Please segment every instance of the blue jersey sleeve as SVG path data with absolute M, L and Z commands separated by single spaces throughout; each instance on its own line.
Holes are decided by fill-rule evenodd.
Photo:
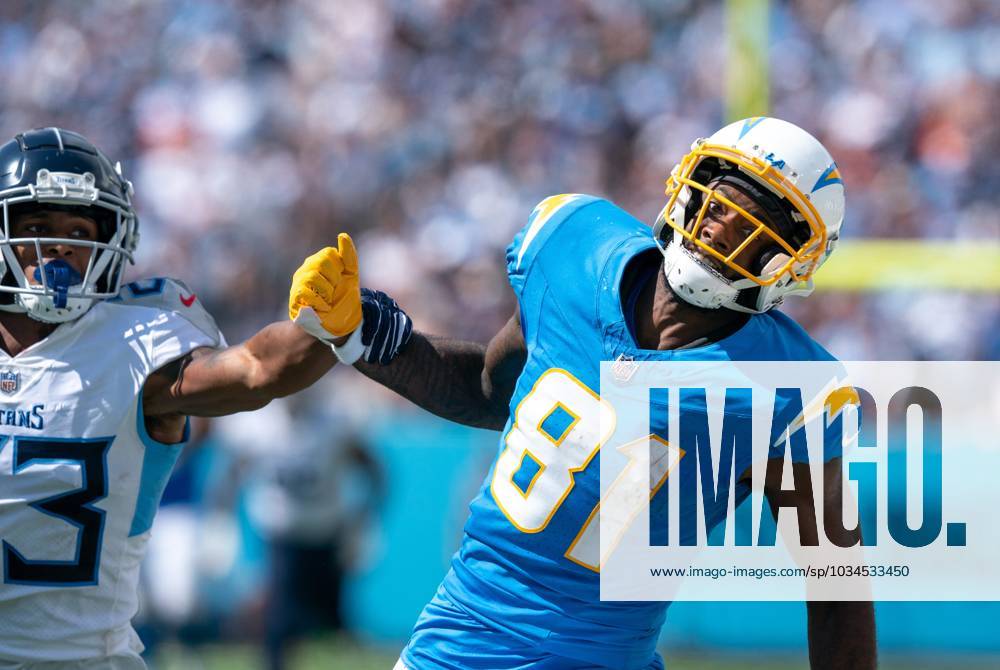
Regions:
M 575 225 L 576 214 L 589 205 L 603 201 L 595 197 L 579 194 L 563 194 L 546 198 L 534 208 L 524 228 L 519 231 L 507 249 L 506 257 L 508 278 L 518 300 L 522 331 L 529 349 L 535 346 L 543 313 L 555 314 L 555 305 L 568 299 L 563 275 L 572 269 L 566 258 L 575 252 L 567 248 L 566 237 L 572 237 L 570 229 Z M 561 262 L 552 263 L 553 249 Z M 556 287 L 549 287 L 552 281 L 556 282 Z
M 506 255 L 508 278 L 519 300 L 527 283 L 527 279 L 541 250 L 561 225 L 573 214 L 589 204 L 600 202 L 599 198 L 581 194 L 562 194 L 548 197 L 541 201 L 532 211 L 525 227 L 519 231 L 507 249 Z
M 523 332 L 530 349 L 545 320 L 545 348 L 561 347 L 581 357 L 580 362 L 596 366 L 604 352 L 601 299 L 605 276 L 616 259 L 632 256 L 643 248 L 654 245 L 648 227 L 608 200 L 581 194 L 566 194 L 545 198 L 533 211 L 525 228 L 517 234 L 507 251 L 507 268 L 509 280 L 518 298 Z M 591 341 L 584 342 L 579 333 L 592 334 Z M 620 318 L 620 308 L 615 308 L 615 316 Z

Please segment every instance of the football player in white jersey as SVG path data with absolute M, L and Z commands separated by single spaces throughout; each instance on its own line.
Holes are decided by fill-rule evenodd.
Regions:
M 163 277 L 123 285 L 123 270 L 136 248 L 139 235 L 130 182 L 94 145 L 76 133 L 50 128 L 29 131 L 0 146 L 0 206 L 4 218 L 0 249 L 0 589 L 0 670 L 50 668 L 142 669 L 141 645 L 129 622 L 136 612 L 138 571 L 155 511 L 170 471 L 187 437 L 188 415 L 215 416 L 260 408 L 272 399 L 307 387 L 325 373 L 336 360 L 331 350 L 291 322 L 270 324 L 241 345 L 227 347 L 212 318 L 183 284 Z M 361 320 L 360 306 L 349 320 L 352 330 Z

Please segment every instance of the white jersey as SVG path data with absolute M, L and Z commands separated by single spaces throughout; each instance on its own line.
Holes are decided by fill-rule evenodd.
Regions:
M 0 668 L 36 661 L 78 661 L 120 656 L 137 658 L 142 646 L 129 622 L 137 610 L 138 573 L 155 511 L 172 468 L 183 446 L 156 443 L 146 433 L 140 393 L 150 373 L 196 348 L 224 344 L 216 324 L 182 283 L 156 278 L 125 286 L 117 298 L 95 304 L 82 318 L 59 326 L 53 333 L 13 358 L 0 351 L 0 558 L 3 572 L 0 584 Z

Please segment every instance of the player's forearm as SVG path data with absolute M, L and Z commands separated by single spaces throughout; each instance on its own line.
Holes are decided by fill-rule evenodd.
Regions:
M 499 430 L 505 425 L 508 412 L 505 399 L 488 396 L 484 388 L 484 373 L 486 346 L 478 343 L 456 340 L 414 332 L 409 342 L 393 362 L 383 366 L 358 361 L 354 366 L 365 375 L 421 407 L 439 416 L 468 426 Z
M 275 398 L 285 396 L 303 389 L 315 382 L 330 369 L 336 360 L 329 346 L 315 339 L 290 322 L 270 324 L 242 344 L 222 350 L 199 350 L 177 364 L 176 369 L 165 369 L 147 382 L 144 405 L 147 416 L 178 414 L 198 416 L 218 416 L 259 409 Z M 170 384 L 160 390 L 159 377 Z
M 245 387 L 268 401 L 294 393 L 309 387 L 329 371 L 337 361 L 329 345 L 316 339 L 291 322 L 286 321 L 271 324 L 254 335 L 244 345 L 255 362 Z
M 814 670 L 874 670 L 876 666 L 875 623 L 873 605 L 869 602 L 811 602 L 807 604 L 810 666 Z

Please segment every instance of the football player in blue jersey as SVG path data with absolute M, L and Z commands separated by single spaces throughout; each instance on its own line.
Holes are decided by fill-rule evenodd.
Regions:
M 667 179 L 667 202 L 652 229 L 608 201 L 585 195 L 559 195 L 542 200 L 506 252 L 508 276 L 519 302 L 516 312 L 487 346 L 419 333 L 389 341 L 381 364 L 356 363 L 363 373 L 437 415 L 468 425 L 503 431 L 497 458 L 473 503 L 460 548 L 438 591 L 419 618 L 396 669 L 419 670 L 609 669 L 644 670 L 664 667 L 655 647 L 668 603 L 600 601 L 598 558 L 581 538 L 599 502 L 599 362 L 610 360 L 825 361 L 833 358 L 790 318 L 773 309 L 788 295 L 809 295 L 814 274 L 834 249 L 843 220 L 844 190 L 836 164 L 823 146 L 803 129 L 778 119 L 759 117 L 732 123 L 706 139 L 696 141 Z M 290 301 L 291 316 L 317 336 L 330 342 L 341 361 L 353 363 L 359 354 L 364 326 L 353 333 L 339 316 L 358 301 L 357 293 L 343 289 L 338 251 L 329 247 L 309 258 L 295 275 Z M 812 602 L 807 605 L 810 658 L 813 668 L 875 668 L 874 614 L 870 602 Z M 837 490 L 840 467 L 825 467 L 827 491 Z M 764 489 L 770 499 L 779 483 L 769 482 Z M 565 420 L 554 428 L 547 423 L 559 413 Z M 385 314 L 402 314 L 392 302 Z M 858 539 L 847 532 L 842 547 Z M 839 496 L 824 503 L 841 505 Z

